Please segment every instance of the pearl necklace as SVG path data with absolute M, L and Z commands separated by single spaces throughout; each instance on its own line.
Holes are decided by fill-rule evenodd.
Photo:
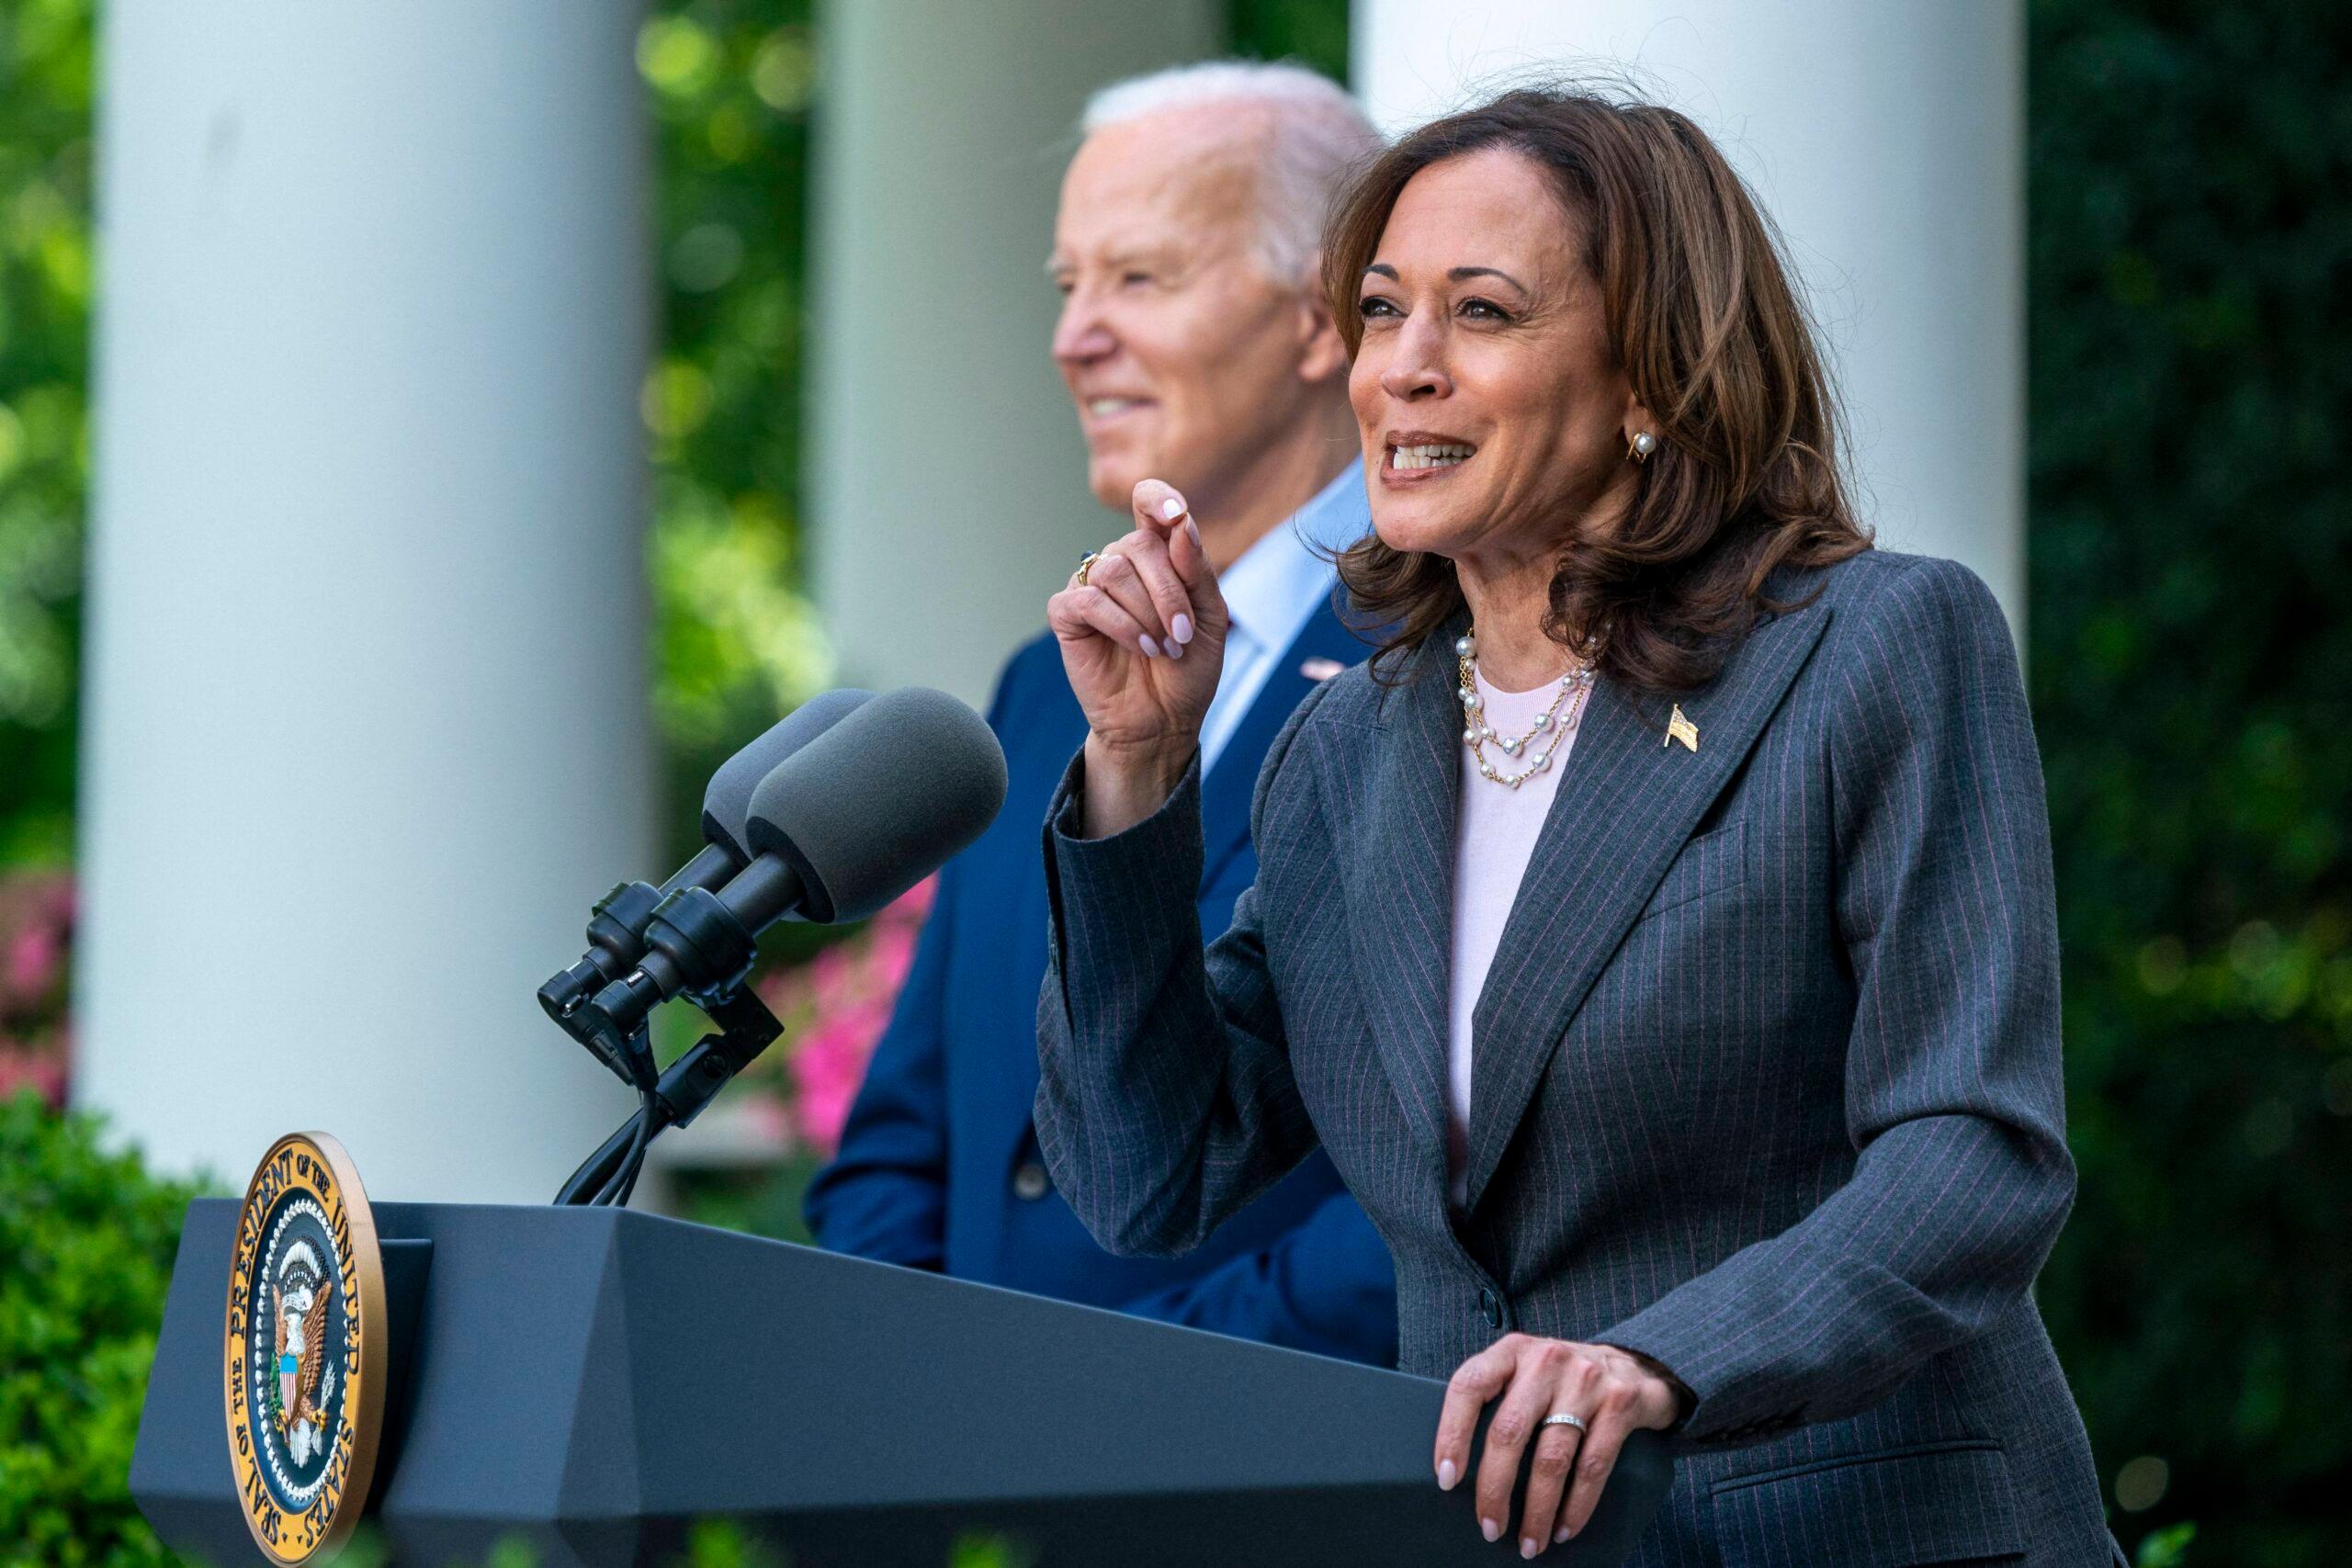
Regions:
M 1535 719 L 1527 735 L 1516 738 L 1499 736 L 1486 720 L 1476 682 L 1475 629 L 1458 639 L 1459 697 L 1467 721 L 1462 737 L 1484 778 L 1515 789 L 1549 765 L 1564 737 L 1577 728 L 1595 678 L 1589 666 L 1581 667 L 1560 678 L 1553 701 Z M 1523 750 L 1529 752 L 1528 765 L 1518 773 L 1503 773 L 1484 753 L 1483 747 L 1491 739 L 1508 756 L 1517 757 Z M 1574 703 L 1564 720 L 1560 715 L 1564 705 Z M 1542 750 L 1532 750 L 1540 740 L 1544 743 Z

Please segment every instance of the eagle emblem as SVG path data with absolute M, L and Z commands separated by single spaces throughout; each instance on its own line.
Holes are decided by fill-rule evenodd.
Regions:
M 288 1455 L 297 1466 L 307 1465 L 313 1453 L 324 1448 L 330 1423 L 326 1411 L 333 1393 L 334 1369 L 326 1367 L 325 1345 L 331 1286 L 308 1242 L 297 1242 L 283 1258 L 275 1284 L 272 1316 L 276 1328 L 277 1420 L 285 1437 Z

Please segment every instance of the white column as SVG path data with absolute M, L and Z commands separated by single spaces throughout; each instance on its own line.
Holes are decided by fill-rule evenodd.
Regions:
M 404 0 L 394 6 L 187 6 L 175 0 L 119 0 L 103 13 L 99 194 L 103 247 L 82 827 L 86 911 L 77 976 L 77 1094 L 168 1168 L 207 1167 L 234 1184 L 280 1132 L 322 1127 L 343 1139 L 378 1199 L 541 1201 L 634 1100 L 537 1011 L 536 985 L 578 954 L 587 904 L 621 876 L 662 873 L 651 861 L 639 391 L 649 329 L 644 126 L 634 60 L 638 10 L 619 0 Z
M 1382 124 L 1394 130 L 1467 104 L 1514 78 L 1583 72 L 1633 78 L 1636 91 L 1686 111 L 1715 138 L 1784 231 L 1838 373 L 1861 507 L 1887 547 L 1960 558 L 1989 581 L 2018 629 L 2023 624 L 2022 17 L 2018 0 L 1806 0 L 1803 5 L 1739 0 L 1510 0 L 1476 4 L 1354 0 L 1355 82 Z
M 1047 353 L 1058 301 L 1045 275 L 1060 178 L 1087 93 L 1121 76 L 1202 57 L 1218 46 L 1222 7 L 1206 0 L 1141 0 L 1078 6 L 1062 0 L 837 0 L 824 6 L 816 189 L 809 481 L 820 592 L 844 681 L 878 687 L 920 682 L 981 703 L 1004 656 L 1043 626 L 1045 603 L 1085 549 L 1125 528 L 1090 498 L 1076 418 Z

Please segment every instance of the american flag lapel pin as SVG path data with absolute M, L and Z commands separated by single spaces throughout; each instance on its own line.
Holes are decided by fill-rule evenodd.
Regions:
M 1662 746 L 1669 746 L 1678 740 L 1689 750 L 1695 754 L 1698 749 L 1698 731 L 1677 704 L 1673 707 Z

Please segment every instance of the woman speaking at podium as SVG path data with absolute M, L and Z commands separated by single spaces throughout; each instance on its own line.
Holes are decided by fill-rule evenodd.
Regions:
M 1201 853 L 1195 734 L 1217 682 L 1226 613 L 1181 495 L 1151 479 L 1136 489 L 1133 532 L 1086 558 L 1048 613 L 1091 729 L 1046 823 L 1055 957 L 1040 1001 L 1039 1133 L 1057 1185 L 1107 1247 L 1181 1253 L 1320 1145 L 1395 1253 L 1405 1370 L 1451 1380 L 1432 1457 L 1438 1485 L 1472 1484 L 1480 1528 L 1532 1557 L 1587 1521 L 1630 1430 L 1665 1429 L 1682 1457 L 1677 1487 L 1637 1560 L 1645 1564 L 2101 1563 L 2114 1559 L 2083 1427 L 2029 1292 L 2071 1204 L 2074 1171 L 2063 1137 L 2058 958 L 2044 791 L 2013 646 L 1996 602 L 1962 567 L 1872 549 L 1840 486 L 1830 389 L 1768 223 L 1707 137 L 1675 112 L 1572 92 L 1518 91 L 1409 135 L 1362 175 L 1326 235 L 1327 283 L 1355 354 L 1351 380 L 1375 533 L 1340 558 L 1355 611 L 1394 630 L 1374 661 L 1327 680 L 1299 706 L 1263 764 L 1253 807 L 1260 871 L 1227 934 L 1204 952 L 1191 897 Z M 1493 1405 L 1483 1462 L 1467 1473 L 1476 1418 Z M 1531 1445 L 1532 1483 L 1514 1520 L 1511 1484 Z

